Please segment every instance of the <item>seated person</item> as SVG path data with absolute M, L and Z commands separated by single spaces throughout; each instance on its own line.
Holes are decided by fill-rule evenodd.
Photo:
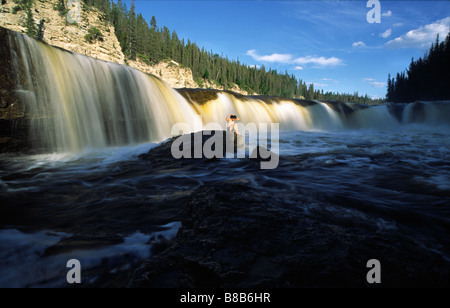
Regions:
M 227 123 L 227 127 L 230 132 L 234 132 L 233 131 L 237 134 L 239 134 L 237 123 L 235 123 L 235 121 L 239 121 L 239 118 L 235 115 L 230 115 L 232 114 L 228 115 L 226 119 Z

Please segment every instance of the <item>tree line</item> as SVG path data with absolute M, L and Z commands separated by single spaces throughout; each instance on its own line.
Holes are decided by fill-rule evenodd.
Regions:
M 165 60 L 172 60 L 191 69 L 194 79 L 201 88 L 206 80 L 229 90 L 235 83 L 240 88 L 251 93 L 257 93 L 261 95 L 286 97 L 287 98 L 297 98 L 331 100 L 340 100 L 345 102 L 366 103 L 375 103 L 368 95 L 362 96 L 355 94 L 325 92 L 314 89 L 314 84 L 307 84 L 286 71 L 282 73 L 263 66 L 259 67 L 246 65 L 240 62 L 239 59 L 233 60 L 227 57 L 199 47 L 196 43 L 184 38 L 179 38 L 175 30 L 171 31 L 165 26 L 159 26 L 154 15 L 148 23 L 142 15 L 137 12 L 133 0 L 129 9 L 121 0 L 114 1 L 108 0 L 83 0 L 86 7 L 93 6 L 103 13 L 102 20 L 106 23 L 113 23 L 116 35 L 126 59 L 132 60 L 140 59 L 150 65 Z
M 450 100 L 450 31 L 446 37 L 445 41 L 439 42 L 439 33 L 435 42 L 425 54 L 423 58 L 421 57 L 416 61 L 412 58 L 409 68 L 405 71 L 398 73 L 395 78 L 388 74 L 388 82 L 386 100 L 392 102 L 413 102 L 419 100 Z

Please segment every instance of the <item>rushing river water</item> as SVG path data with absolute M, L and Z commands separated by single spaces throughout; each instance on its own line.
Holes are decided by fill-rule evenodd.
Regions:
M 138 157 L 157 145 L 155 144 L 89 150 L 76 154 L 65 153 L 28 156 L 3 154 L 0 159 L 1 215 L 0 245 L 1 249 L 0 286 L 66 286 L 67 260 L 74 258 L 80 260 L 88 281 L 93 282 L 100 276 L 126 270 L 133 264 L 150 256 L 152 243 L 162 236 L 168 239 L 173 238 L 181 224 L 174 219 L 176 211 L 186 203 L 184 197 L 202 185 L 213 183 L 243 182 L 256 191 L 263 190 L 270 192 L 274 198 L 273 202 L 287 202 L 296 210 L 309 212 L 311 216 L 324 221 L 337 221 L 346 225 L 367 225 L 380 230 L 404 233 L 422 243 L 424 249 L 433 251 L 450 262 L 449 240 L 450 220 L 450 138 L 448 126 L 435 127 L 413 124 L 394 130 L 354 130 L 281 132 L 279 140 L 281 157 L 277 168 L 270 170 L 256 170 L 248 167 L 248 160 L 226 159 L 206 164 L 197 164 L 195 168 L 181 168 L 166 163 L 154 166 Z
M 410 104 L 389 104 L 371 107 L 353 104 L 260 97 L 246 97 L 223 91 L 172 89 L 160 79 L 125 66 L 97 60 L 55 48 L 17 33 L 6 33 L 2 47 L 10 49 L 10 57 L 5 64 L 12 69 L 12 89 L 2 89 L 21 100 L 4 106 L 0 114 L 1 124 L 11 123 L 2 139 L 30 145 L 31 152 L 42 154 L 6 153 L 0 154 L 0 287 L 66 287 L 67 261 L 75 258 L 81 262 L 83 281 L 89 286 L 107 286 L 109 281 L 120 278 L 116 285 L 125 285 L 134 268 L 175 237 L 182 224 L 179 213 L 192 199 L 192 194 L 206 185 L 225 186 L 236 182 L 255 196 L 253 203 L 261 196 L 271 196 L 259 202 L 283 206 L 293 212 L 300 212 L 317 222 L 334 223 L 350 233 L 356 228 L 384 235 L 399 234 L 404 241 L 413 242 L 419 252 L 429 252 L 447 265 L 450 261 L 450 102 L 417 102 Z M 249 157 L 185 161 L 181 163 L 168 154 L 146 159 L 146 153 L 162 149 L 161 142 L 180 132 L 173 127 L 180 124 L 184 133 L 201 129 L 211 122 L 223 128 L 227 114 L 238 114 L 244 125 L 279 124 L 280 134 L 272 136 L 279 146 L 280 158 L 275 169 L 259 169 Z

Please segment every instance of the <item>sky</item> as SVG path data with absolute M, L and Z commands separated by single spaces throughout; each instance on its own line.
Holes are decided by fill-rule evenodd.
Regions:
M 292 0 L 288 1 L 240 0 L 164 0 L 135 0 L 136 12 L 141 13 L 148 23 L 154 15 L 159 27 L 167 26 L 171 32 L 175 30 L 179 38 L 189 39 L 200 47 L 244 64 L 274 69 L 281 73 L 286 71 L 307 84 L 313 83 L 315 89 L 321 89 L 325 92 L 355 93 L 375 98 L 385 98 L 388 74 L 394 76 L 408 68 L 412 58 L 416 60 L 424 55 L 439 34 L 442 42 L 450 29 L 450 0 L 430 1 L 417 1 L 354 0 L 348 1 Z M 128 9 L 132 1 L 125 1 Z

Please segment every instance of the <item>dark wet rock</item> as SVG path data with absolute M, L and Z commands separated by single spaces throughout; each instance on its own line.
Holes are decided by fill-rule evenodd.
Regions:
M 412 116 L 411 119 L 407 119 L 415 123 L 421 123 L 425 122 L 426 117 L 425 108 L 424 104 L 421 102 L 414 102 L 413 104 L 412 102 L 411 112 Z
M 0 152 L 12 152 L 28 150 L 30 146 L 28 139 L 29 120 L 27 118 L 25 107 L 21 102 L 16 92 L 15 79 L 15 71 L 13 67 L 13 61 L 11 55 L 11 49 L 9 37 L 13 31 L 0 27 L 0 115 Z
M 403 112 L 406 105 L 407 104 L 397 103 L 387 103 L 386 105 L 390 113 L 391 114 L 396 118 L 399 123 L 402 123 L 403 119 Z
M 283 101 L 287 101 L 305 107 L 316 105 L 317 103 L 316 101 L 301 99 L 295 99 L 276 96 L 260 95 L 250 95 L 246 96 L 239 93 L 234 92 L 226 90 L 206 89 L 181 88 L 176 90 L 189 102 L 194 102 L 198 104 L 204 104 L 211 101 L 218 99 L 218 93 L 226 93 L 233 96 L 238 99 L 244 102 L 250 100 L 258 100 L 263 102 L 267 104 L 279 103 Z
M 334 110 L 340 114 L 344 115 L 345 116 L 350 114 L 354 112 L 354 109 L 349 106 L 346 104 L 340 101 L 322 101 Z
M 13 69 L 11 54 L 11 50 L 9 44 L 9 35 L 11 31 L 5 29 L 0 27 L 0 68 L 1 66 L 0 75 L 0 118 L 10 118 L 9 107 L 17 101 L 17 97 L 14 92 L 15 88 L 14 79 L 12 75 Z
M 220 92 L 219 90 L 211 89 L 199 89 L 185 88 L 181 88 L 176 90 L 188 101 L 191 102 L 195 102 L 199 104 L 203 104 L 214 100 L 218 98 L 218 93 Z
M 203 159 L 213 160 L 223 158 L 229 153 L 233 154 L 237 153 L 238 149 L 242 148 L 245 142 L 244 137 L 224 130 L 215 130 L 211 131 L 204 131 L 173 137 L 165 141 L 159 146 L 151 150 L 147 153 L 139 156 L 141 159 L 153 162 L 157 165 L 167 163 L 179 165 L 187 162 L 191 163 L 193 160 L 200 161 Z M 211 149 L 214 155 L 210 157 L 205 156 L 204 148 Z M 178 158 L 174 158 L 173 150 L 179 152 L 182 157 Z M 223 151 L 219 151 L 221 147 Z
M 381 264 L 382 282 L 381 287 L 450 286 L 448 263 L 437 254 L 419 249 L 415 241 L 400 234 L 372 232 L 361 227 L 348 227 L 312 218 L 306 213 L 297 209 L 281 196 L 276 197 L 263 190 L 257 190 L 241 184 L 204 185 L 193 193 L 187 206 L 181 210 L 182 228 L 167 249 L 149 259 L 137 269 L 127 287 L 283 287 L 370 287 L 366 280 L 368 260 L 377 257 Z
M 119 236 L 88 236 L 81 234 L 76 234 L 66 238 L 62 238 L 58 243 L 49 247 L 44 251 L 43 256 L 46 257 L 53 255 L 64 253 L 69 253 L 80 249 L 87 250 L 94 250 L 98 249 L 102 247 L 106 247 L 119 244 L 123 242 L 123 239 Z
M 257 187 L 244 178 L 215 182 L 210 182 L 197 186 L 185 200 L 174 219 L 183 224 L 174 240 L 165 242 L 154 251 L 154 255 L 135 269 L 129 280 L 124 279 L 127 287 L 232 288 L 264 287 L 273 288 L 317 287 L 450 287 L 450 262 L 438 251 L 428 247 L 427 239 L 409 236 L 408 228 L 384 229 L 377 226 L 377 218 L 382 214 L 373 207 L 354 202 L 347 198 L 324 194 L 311 196 L 305 191 L 299 189 L 291 190 L 281 183 L 269 182 Z M 155 164 L 159 158 L 163 159 L 160 166 L 172 167 L 182 161 L 187 165 L 205 169 L 218 168 L 219 160 L 208 160 L 208 165 L 204 159 L 176 160 L 165 154 L 169 150 L 170 141 L 142 156 Z M 256 177 L 263 177 L 275 172 L 283 172 L 285 164 L 292 170 L 292 163 L 300 167 L 309 157 L 300 155 L 281 159 L 280 170 L 261 171 L 251 158 L 231 164 L 240 164 L 242 172 L 251 172 Z M 381 284 L 374 285 L 367 283 L 366 276 L 369 270 L 366 262 L 375 258 L 381 262 Z M 345 219 L 346 208 L 363 212 L 374 220 L 357 221 L 355 216 Z M 339 218 L 332 209 L 326 210 L 333 204 L 343 211 Z M 237 166 L 233 165 L 231 170 L 238 170 Z
M 312 106 L 317 104 L 317 102 L 309 100 L 301 99 L 294 99 L 293 101 L 298 104 L 304 107 Z

